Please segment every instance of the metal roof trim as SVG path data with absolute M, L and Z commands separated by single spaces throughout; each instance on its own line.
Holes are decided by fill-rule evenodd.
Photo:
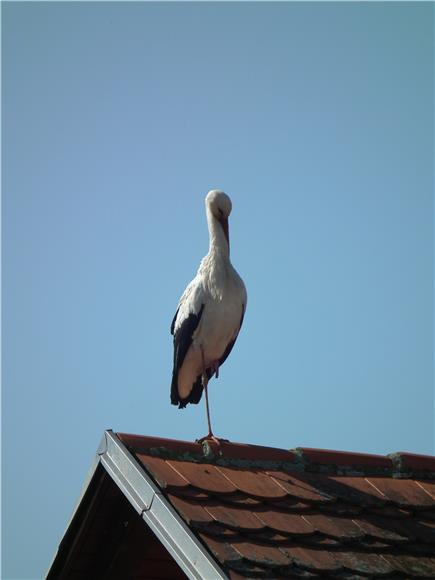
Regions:
M 228 580 L 228 577 L 162 494 L 160 490 L 116 435 L 108 429 L 105 433 L 105 441 L 99 450 L 99 457 L 102 465 L 135 509 L 139 513 L 181 568 L 191 579 L 198 580 L 209 578 L 216 580 Z

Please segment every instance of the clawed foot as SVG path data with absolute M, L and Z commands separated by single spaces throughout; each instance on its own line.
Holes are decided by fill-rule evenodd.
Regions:
M 229 439 L 217 438 L 213 433 L 209 433 L 209 434 L 201 438 L 196 440 L 197 443 L 201 444 L 205 442 L 210 442 L 210 441 L 215 443 L 219 446 L 223 443 L 229 443 Z

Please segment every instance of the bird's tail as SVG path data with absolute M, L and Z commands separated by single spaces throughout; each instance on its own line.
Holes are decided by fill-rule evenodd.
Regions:
M 194 404 L 198 404 L 201 399 L 203 391 L 202 376 L 199 374 L 187 398 L 182 399 L 179 395 L 178 391 L 177 378 L 177 373 L 173 373 L 172 381 L 171 386 L 171 402 L 174 406 L 178 404 L 179 408 L 183 408 L 189 403 Z

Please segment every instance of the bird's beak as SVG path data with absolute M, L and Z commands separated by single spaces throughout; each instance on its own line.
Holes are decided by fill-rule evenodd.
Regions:
M 223 217 L 219 219 L 219 222 L 221 225 L 229 247 L 229 228 L 228 219 Z

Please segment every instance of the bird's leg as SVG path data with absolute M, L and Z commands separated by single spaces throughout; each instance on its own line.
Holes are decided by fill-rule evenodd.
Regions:
M 204 353 L 203 347 L 201 346 L 202 367 L 203 367 L 202 379 L 202 383 L 205 393 L 206 408 L 208 425 L 209 431 L 207 438 L 214 438 L 211 425 L 209 406 L 208 395 L 208 379 L 206 369 Z
M 215 436 L 212 431 L 210 415 L 208 396 L 208 384 L 209 380 L 207 376 L 204 353 L 203 349 L 201 346 L 202 368 L 202 383 L 205 393 L 206 408 L 208 425 L 209 431 L 208 435 L 197 440 L 197 443 L 201 444 L 205 441 L 213 440 L 219 447 L 221 444 L 221 442 L 229 442 L 225 439 L 220 439 Z M 211 367 L 218 378 L 219 366 L 219 362 L 215 361 L 211 366 Z

